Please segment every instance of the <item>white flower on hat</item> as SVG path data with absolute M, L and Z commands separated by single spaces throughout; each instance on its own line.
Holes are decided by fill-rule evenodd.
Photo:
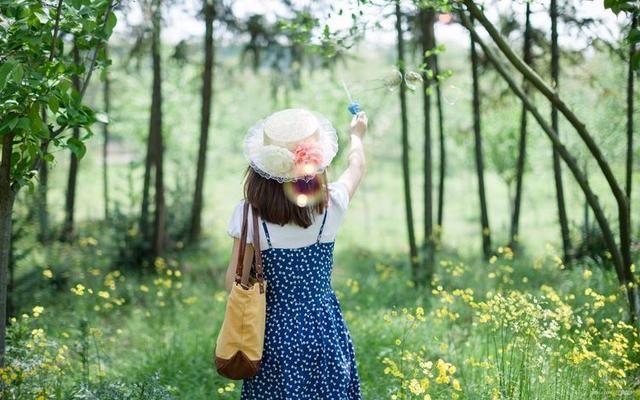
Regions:
M 288 149 L 274 145 L 265 145 L 259 149 L 259 153 L 260 165 L 265 169 L 280 176 L 285 176 L 289 175 L 294 165 L 293 154 Z

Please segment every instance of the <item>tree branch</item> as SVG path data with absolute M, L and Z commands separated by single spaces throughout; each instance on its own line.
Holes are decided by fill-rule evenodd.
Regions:
M 52 61 L 55 55 L 55 48 L 56 50 L 55 42 L 58 34 L 61 14 L 61 9 L 63 1 L 64 0 L 59 0 L 56 11 L 56 18 L 54 26 L 54 30 L 52 34 L 51 47 L 49 58 L 49 61 Z
M 80 95 L 80 102 L 84 96 L 94 69 L 97 60 L 97 56 L 103 42 L 101 41 L 96 45 L 88 72 L 86 77 L 81 88 Z M 109 0 L 109 2 L 101 30 L 104 35 L 110 14 L 113 8 L 114 4 L 114 0 Z

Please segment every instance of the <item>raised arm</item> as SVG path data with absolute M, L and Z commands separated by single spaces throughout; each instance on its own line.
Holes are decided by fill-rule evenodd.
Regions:
M 362 139 L 366 132 L 368 125 L 368 121 L 366 113 L 362 111 L 353 117 L 351 124 L 351 141 L 348 156 L 349 165 L 341 175 L 337 181 L 342 182 L 347 186 L 350 200 L 352 198 L 363 177 L 366 172 L 366 163 Z

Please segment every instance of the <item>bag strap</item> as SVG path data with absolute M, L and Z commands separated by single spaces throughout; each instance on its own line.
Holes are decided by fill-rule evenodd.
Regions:
M 245 289 L 249 289 L 247 282 L 242 283 L 244 264 L 244 258 L 246 250 L 246 245 L 248 216 L 249 202 L 245 200 L 243 212 L 240 243 L 237 261 L 235 282 L 239 284 Z M 253 227 L 253 236 L 254 258 L 256 266 L 256 276 L 260 286 L 260 293 L 264 293 L 263 272 L 260 244 L 260 238 L 257 219 L 257 214 L 255 208 L 252 207 Z
M 264 280 L 262 258 L 261 253 L 260 236 L 260 232 L 258 224 L 258 216 L 255 208 L 252 207 L 253 223 L 253 236 L 254 258 L 256 269 L 256 277 L 260 286 L 260 294 L 264 293 Z
M 238 260 L 236 266 L 236 277 L 235 282 L 242 285 L 242 271 L 244 267 L 244 253 L 247 246 L 247 215 L 249 212 L 249 202 L 245 200 L 244 206 L 242 210 L 242 228 L 240 231 L 240 246 L 238 250 Z

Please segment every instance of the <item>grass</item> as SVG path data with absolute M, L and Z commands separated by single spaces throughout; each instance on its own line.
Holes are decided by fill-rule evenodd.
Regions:
M 637 332 L 616 321 L 625 320 L 626 308 L 611 273 L 586 264 L 568 271 L 557 263 L 553 251 L 538 259 L 511 260 L 508 250 L 489 262 L 468 261 L 442 249 L 434 290 L 412 287 L 407 265 L 401 253 L 372 252 L 361 248 L 337 252 L 332 283 L 354 341 L 364 399 L 419 398 L 420 379 L 430 379 L 426 390 L 434 399 L 455 397 L 468 399 L 501 398 L 552 399 L 562 390 L 566 399 L 631 398 L 637 379 L 637 364 L 640 351 Z M 29 329 L 43 328 L 46 337 L 70 349 L 69 366 L 59 371 L 65 389 L 83 379 L 81 358 L 86 357 L 89 378 L 96 383 L 119 379 L 140 383 L 157 373 L 160 385 L 180 399 L 239 398 L 240 385 L 216 374 L 212 361 L 212 347 L 224 312 L 225 292 L 222 283 L 225 249 L 202 251 L 184 250 L 156 264 L 156 274 L 139 275 L 129 269 L 107 275 L 101 266 L 109 257 L 96 255 L 109 245 L 100 238 L 97 243 L 71 247 L 63 244 L 58 261 L 49 255 L 53 265 L 65 263 L 73 273 L 68 286 L 83 285 L 82 296 L 68 290 L 56 291 L 52 287 L 59 272 L 36 278 L 41 287 L 31 302 L 23 292 L 23 310 L 38 304 L 45 305 L 38 318 L 31 316 L 18 324 L 29 324 Z M 540 360 L 523 348 L 523 339 L 528 339 L 549 357 Z M 573 363 L 570 357 L 590 357 L 591 352 L 610 368 L 600 378 L 593 374 L 604 366 L 596 357 Z M 408 315 L 419 316 L 418 307 L 424 308 L 424 320 L 408 319 Z M 425 376 L 418 360 L 433 365 Z M 386 370 L 385 359 L 394 361 L 397 369 Z M 95 265 L 83 265 L 91 253 Z M 87 320 L 87 333 L 82 334 L 82 322 Z M 557 378 L 562 380 L 550 389 L 548 385 Z M 497 298 L 515 296 L 501 304 Z M 126 300 L 121 306 L 115 303 L 121 298 Z M 625 371 L 625 380 L 616 374 Z M 90 343 L 84 352 L 82 342 Z M 40 373 L 51 372 L 42 366 Z M 110 294 L 101 298 L 101 290 Z M 522 366 L 525 359 L 531 366 Z

